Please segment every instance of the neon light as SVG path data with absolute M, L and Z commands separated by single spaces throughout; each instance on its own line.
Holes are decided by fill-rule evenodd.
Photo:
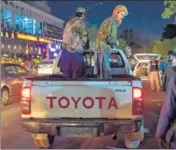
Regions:
M 39 38 L 38 41 L 41 42 L 48 43 L 52 43 L 52 41 L 44 38 Z
M 36 41 L 46 43 L 52 43 L 52 41 L 44 38 L 38 38 L 34 36 L 22 34 L 18 33 L 17 36 L 17 38 L 21 39 L 26 40 Z
M 37 41 L 37 37 L 29 35 L 21 34 L 18 33 L 17 36 L 17 38 L 26 40 Z

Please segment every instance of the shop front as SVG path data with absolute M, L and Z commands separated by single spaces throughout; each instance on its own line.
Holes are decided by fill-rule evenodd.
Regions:
M 1 53 L 5 53 L 9 55 L 16 54 L 14 55 L 23 54 L 25 55 L 30 54 L 37 55 L 41 55 L 44 57 L 46 57 L 48 51 L 47 49 L 49 44 L 54 42 L 54 40 L 51 40 L 45 37 L 37 36 L 32 35 L 18 32 L 11 30 L 2 30 L 1 33 Z

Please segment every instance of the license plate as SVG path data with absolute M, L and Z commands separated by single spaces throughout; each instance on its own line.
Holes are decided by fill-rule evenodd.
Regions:
M 61 136 L 70 137 L 94 137 L 98 135 L 97 132 L 98 134 L 98 128 L 92 127 L 93 128 L 83 127 L 61 127 L 60 130 L 60 134 Z

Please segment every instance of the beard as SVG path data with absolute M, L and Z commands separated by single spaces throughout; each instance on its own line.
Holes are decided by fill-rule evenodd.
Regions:
M 117 21 L 119 25 L 120 24 L 122 23 L 122 19 L 118 19 Z
M 122 23 L 122 19 L 121 19 L 114 17 L 118 24 L 121 24 Z

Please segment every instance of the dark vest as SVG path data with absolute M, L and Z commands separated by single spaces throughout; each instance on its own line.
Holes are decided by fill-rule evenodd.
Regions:
M 150 72 L 159 71 L 158 61 L 156 60 L 154 61 L 150 61 L 150 66 L 151 64 L 150 71 Z

